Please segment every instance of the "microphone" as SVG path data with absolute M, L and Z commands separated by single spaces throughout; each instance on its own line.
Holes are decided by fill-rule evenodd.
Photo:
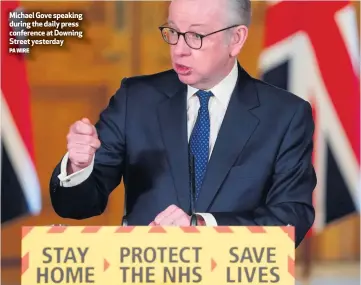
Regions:
M 127 188 L 125 188 L 124 191 L 124 206 L 123 213 L 122 222 L 122 226 L 128 226 L 127 211 Z
M 195 198 L 196 192 L 195 187 L 195 173 L 194 156 L 190 151 L 189 160 L 189 176 L 190 182 L 190 198 L 191 214 L 191 218 L 190 225 L 193 226 L 197 226 L 197 217 L 195 213 L 195 204 L 196 196 Z

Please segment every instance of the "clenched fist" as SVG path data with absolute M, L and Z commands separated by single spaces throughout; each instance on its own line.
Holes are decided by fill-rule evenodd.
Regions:
M 67 149 L 69 154 L 69 158 L 67 168 L 67 174 L 69 175 L 85 168 L 91 164 L 94 155 L 96 150 L 100 147 L 100 141 L 99 141 L 95 127 L 92 125 L 88 119 L 85 118 L 80 121 L 75 122 L 70 128 L 70 130 L 67 136 Z

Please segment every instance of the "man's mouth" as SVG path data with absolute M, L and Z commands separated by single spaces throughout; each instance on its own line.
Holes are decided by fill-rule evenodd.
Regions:
M 181 64 L 177 64 L 176 62 L 175 66 L 175 70 L 178 74 L 185 75 L 189 74 L 191 72 L 191 68 Z

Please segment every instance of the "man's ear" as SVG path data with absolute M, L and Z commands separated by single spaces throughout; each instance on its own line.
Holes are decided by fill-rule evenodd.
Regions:
M 246 26 L 242 25 L 236 27 L 233 32 L 231 38 L 231 47 L 230 56 L 233 57 L 237 56 L 240 52 L 245 43 L 248 36 L 248 29 Z

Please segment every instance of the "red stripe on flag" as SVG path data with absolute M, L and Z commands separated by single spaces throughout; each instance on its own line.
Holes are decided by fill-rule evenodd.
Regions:
M 32 160 L 34 161 L 34 153 L 31 127 L 30 96 L 30 92 L 27 79 L 25 57 L 19 54 L 9 54 L 8 49 L 10 27 L 9 26 L 9 13 L 19 7 L 19 1 L 2 1 L 1 4 L 1 54 L 2 59 L 1 70 L 1 88 L 4 98 L 5 98 L 16 125 Z

